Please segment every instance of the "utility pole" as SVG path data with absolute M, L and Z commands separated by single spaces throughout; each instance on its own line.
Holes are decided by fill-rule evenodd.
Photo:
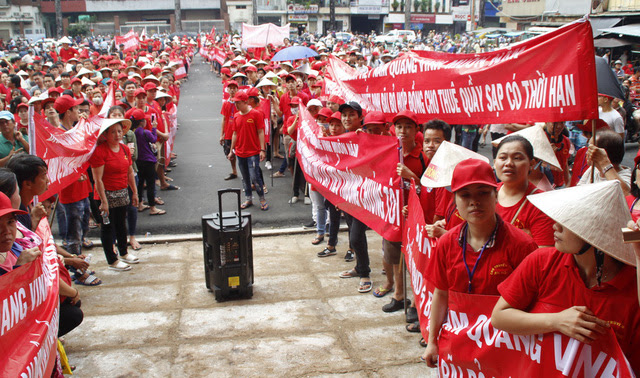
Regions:
M 336 29 L 335 10 L 335 0 L 331 0 L 329 1 L 330 15 L 330 20 L 329 27 L 330 31 L 335 31 Z M 326 32 L 326 31 L 327 30 L 323 31 Z
M 471 31 L 475 30 L 475 0 L 471 0 L 470 11 L 470 15 L 471 19 L 470 30 Z
M 411 12 L 412 0 L 405 0 L 405 19 L 404 23 L 405 27 L 405 30 L 410 30 Z
M 55 0 L 55 10 L 56 30 L 56 34 L 58 39 L 62 37 L 63 32 L 62 11 L 61 0 Z
M 180 32 L 181 30 L 182 32 L 181 15 L 181 0 L 175 0 L 175 15 L 176 31 Z
M 258 25 L 257 0 L 252 0 L 252 19 L 253 25 Z

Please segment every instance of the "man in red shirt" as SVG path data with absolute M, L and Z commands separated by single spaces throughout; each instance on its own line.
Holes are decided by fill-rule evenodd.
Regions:
M 231 152 L 227 155 L 230 160 L 234 155 L 237 156 L 238 163 L 242 176 L 246 200 L 240 205 L 243 209 L 253 205 L 252 194 L 252 184 L 255 184 L 255 189 L 260 198 L 260 206 L 261 210 L 266 211 L 269 207 L 264 196 L 262 174 L 259 172 L 260 168 L 260 162 L 266 158 L 266 154 L 264 134 L 264 117 L 262 112 L 251 108 L 248 104 L 248 96 L 244 91 L 238 93 L 232 98 L 238 110 L 234 117 L 234 125 L 231 146 Z
M 223 148 L 225 156 L 229 156 L 231 152 L 231 144 L 233 133 L 234 123 L 234 117 L 237 111 L 236 107 L 234 102 L 229 100 L 234 97 L 238 91 L 238 84 L 234 81 L 230 81 L 227 85 L 227 91 L 230 96 L 228 100 L 223 100 L 223 103 L 221 111 L 223 118 L 221 127 L 220 144 Z M 230 161 L 232 172 L 223 179 L 225 180 L 229 180 L 237 178 L 236 160 L 235 155 L 231 154 Z
M 79 53 L 76 49 L 70 46 L 71 42 L 67 37 L 63 37 L 59 42 L 63 45 L 60 49 L 59 55 L 61 60 L 66 63 L 70 58 L 76 57 Z

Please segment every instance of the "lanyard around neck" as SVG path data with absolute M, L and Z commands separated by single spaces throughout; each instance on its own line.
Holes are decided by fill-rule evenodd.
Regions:
M 466 257 L 467 235 L 468 225 L 466 225 L 464 229 L 464 236 L 462 250 L 463 263 L 464 263 L 468 276 L 468 293 L 471 293 L 472 289 L 472 280 L 479 262 L 481 259 L 485 250 L 491 241 L 493 237 L 490 237 L 481 249 L 480 253 L 472 269 L 470 269 L 466 261 Z

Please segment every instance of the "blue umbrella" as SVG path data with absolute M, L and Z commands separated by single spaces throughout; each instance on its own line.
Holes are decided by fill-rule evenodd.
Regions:
M 275 54 L 271 60 L 272 61 L 290 61 L 312 57 L 318 56 L 317 52 L 305 46 L 293 46 L 283 49 Z

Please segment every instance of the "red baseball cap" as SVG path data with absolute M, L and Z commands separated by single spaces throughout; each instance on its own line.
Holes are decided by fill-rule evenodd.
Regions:
M 331 116 L 327 118 L 327 121 L 330 122 L 333 120 L 336 120 L 340 122 L 342 121 L 341 118 L 341 113 L 339 112 L 334 112 Z
M 225 67 L 220 70 L 220 73 L 228 76 L 231 76 L 231 72 L 229 68 Z
M 340 105 L 344 104 L 344 102 L 341 98 L 336 95 L 331 95 L 328 100 L 328 101 L 339 104 Z
M 230 86 L 234 86 L 238 87 L 239 86 L 237 82 L 238 81 L 233 80 L 229 80 L 228 82 L 227 80 L 227 87 Z
M 372 111 L 367 114 L 364 118 L 363 126 L 365 126 L 369 124 L 385 124 L 387 123 L 386 118 L 383 112 L 379 111 Z
M 258 97 L 259 95 L 259 90 L 255 87 L 253 87 L 247 90 L 247 96 L 250 97 Z
M 157 90 L 157 85 L 154 83 L 146 83 L 144 86 L 144 90 L 146 91 Z
M 79 77 L 73 77 L 75 78 L 71 79 L 70 84 L 79 83 L 81 83 L 81 79 L 77 78 Z
M 323 116 L 327 118 L 327 119 L 332 116 L 332 113 L 330 109 L 328 108 L 323 108 L 318 112 L 318 116 Z
M 254 66 L 248 66 L 250 67 L 246 67 L 245 71 L 248 72 L 257 72 L 257 68 Z
M 240 91 L 236 93 L 236 95 L 230 100 L 235 102 L 240 101 L 247 101 L 249 96 L 247 94 L 245 91 Z
M 291 98 L 290 104 L 293 104 L 298 105 L 302 102 L 301 101 L 300 97 L 296 96 L 292 97 L 294 98 Z
M 68 95 L 62 95 L 55 100 L 54 107 L 57 112 L 61 114 L 67 111 L 73 107 L 81 104 L 85 99 L 77 99 L 77 100 L 72 97 Z
M 142 120 L 146 118 L 146 114 L 141 109 L 135 108 L 131 108 L 125 113 L 125 117 L 126 119 L 135 120 Z
M 467 186 L 474 184 L 481 184 L 490 186 L 496 188 L 498 187 L 493 169 L 488 163 L 482 160 L 470 158 L 462 161 L 456 166 L 452 174 L 451 189 L 453 193 Z
M 392 122 L 395 123 L 399 120 L 403 118 L 407 118 L 413 122 L 417 125 L 419 124 L 417 116 L 415 113 L 409 110 L 403 110 L 394 116 Z
M 27 214 L 27 212 L 25 211 L 13 208 L 11 201 L 8 197 L 7 195 L 2 192 L 0 192 L 0 217 L 10 213 L 17 214 Z
M 138 96 L 142 95 L 146 96 L 147 95 L 145 89 L 143 88 L 138 88 L 134 93 L 134 97 L 138 97 Z

